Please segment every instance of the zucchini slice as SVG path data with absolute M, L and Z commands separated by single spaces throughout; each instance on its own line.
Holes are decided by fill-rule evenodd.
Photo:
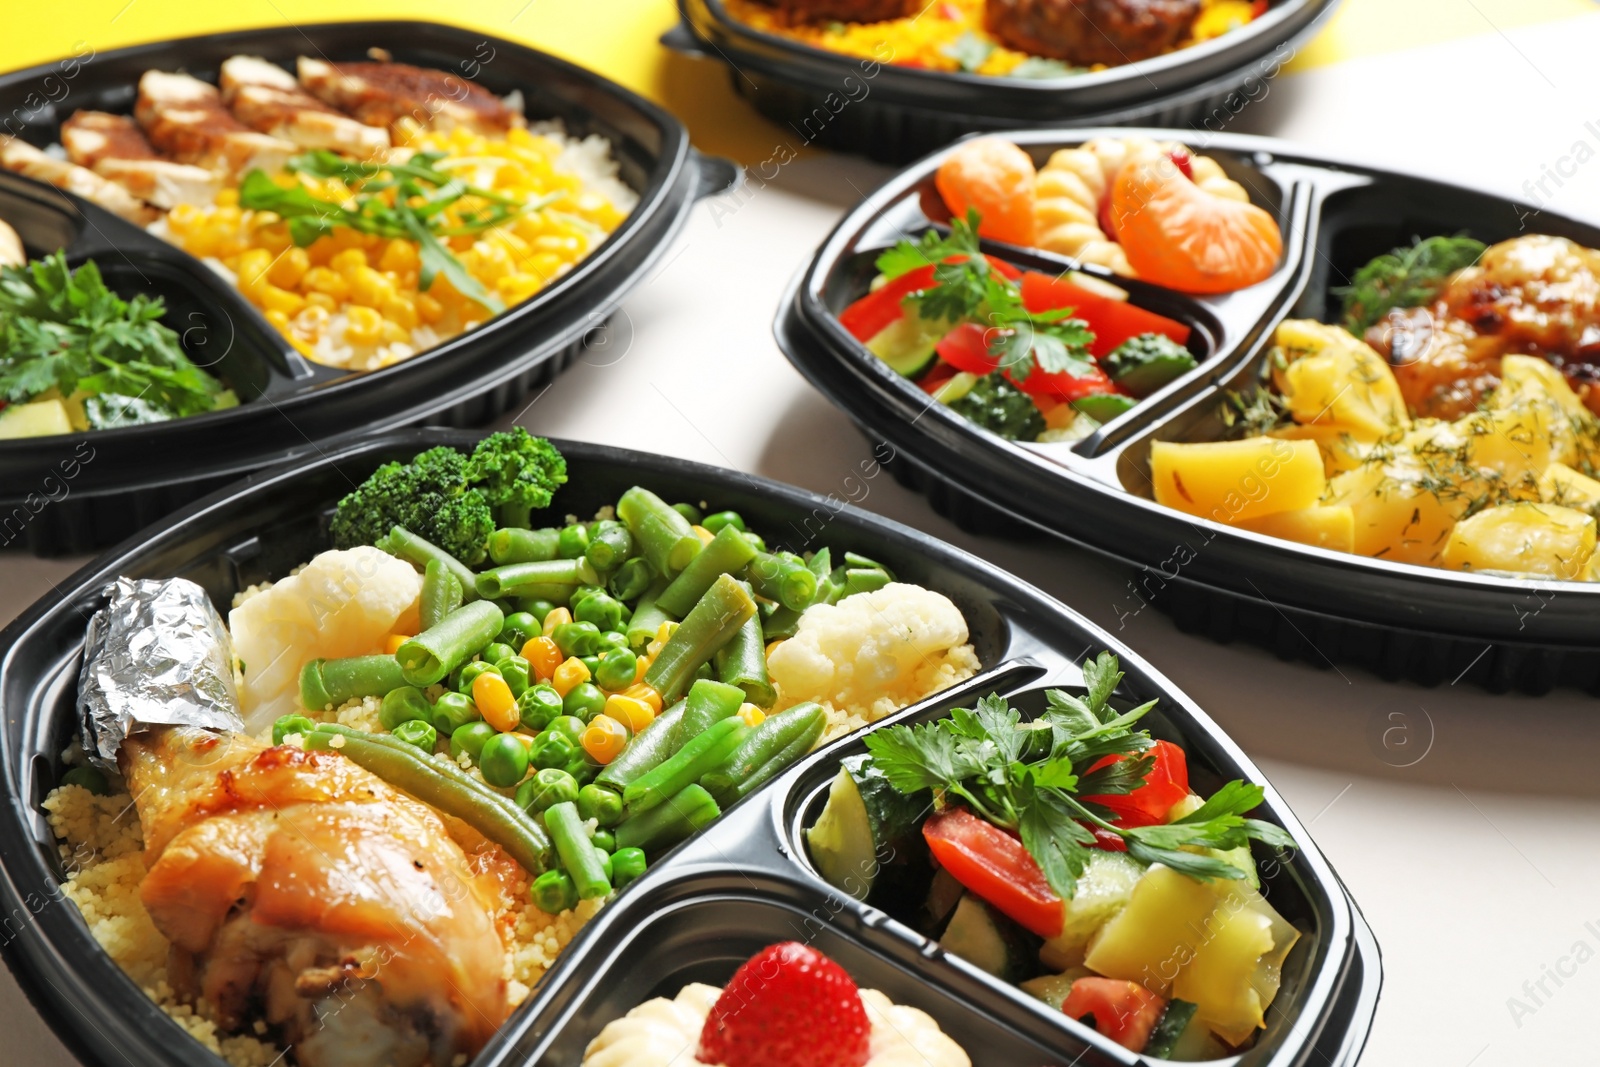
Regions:
M 1030 942 L 1026 933 L 976 896 L 969 893 L 962 896 L 939 943 L 947 951 L 964 959 L 1000 980 L 1015 983 L 1037 970 L 1033 960 L 1035 942 Z
M 826 881 L 858 900 L 867 901 L 877 892 L 886 900 L 909 901 L 924 899 L 933 875 L 920 827 L 931 800 L 927 793 L 907 796 L 897 792 L 864 754 L 846 758 L 829 791 L 828 800 L 818 821 L 806 831 L 806 840 L 813 863 Z

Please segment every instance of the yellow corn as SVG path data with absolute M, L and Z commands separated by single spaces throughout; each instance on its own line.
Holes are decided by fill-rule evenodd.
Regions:
M 570 610 L 564 607 L 557 607 L 547 614 L 542 625 L 542 632 L 544 636 L 552 636 L 557 626 L 572 622 L 572 616 Z
M 419 263 L 419 259 L 416 247 L 411 241 L 396 238 L 389 241 L 385 247 L 378 263 L 380 269 L 386 271 L 403 271 L 416 269 Z
M 378 343 L 384 321 L 378 311 L 359 305 L 350 305 L 347 312 L 349 321 L 346 331 L 346 339 L 349 343 L 365 345 Z
M 282 253 L 273 264 L 268 273 L 268 280 L 281 288 L 291 290 L 295 289 L 310 268 L 310 260 L 305 248 L 291 247 Z
M 615 759 L 628 744 L 629 734 L 625 726 L 617 720 L 605 714 L 599 714 L 592 719 L 581 737 L 581 744 L 585 752 L 599 764 L 606 765 Z
M 633 733 L 637 733 L 649 725 L 655 717 L 656 713 L 654 708 L 643 700 L 623 694 L 612 694 L 607 698 L 604 710 L 605 714 L 623 723 Z
M 259 298 L 263 307 L 270 310 L 283 312 L 287 316 L 294 316 L 306 305 L 304 299 L 297 294 L 267 282 L 260 287 Z
M 748 726 L 753 727 L 760 725 L 766 718 L 766 714 L 754 704 L 746 702 L 741 705 L 737 713 L 738 718 Z
M 542 680 L 549 680 L 562 661 L 561 653 L 553 639 L 547 636 L 539 636 L 531 639 L 525 643 L 521 651 L 522 657 L 527 660 L 537 677 Z
M 485 720 L 501 732 L 509 732 L 515 729 L 520 720 L 516 702 L 506 681 L 499 674 L 486 671 L 474 679 L 472 685 L 472 698 Z
M 344 277 L 328 266 L 314 266 L 307 271 L 302 280 L 302 288 L 308 291 L 325 294 L 337 301 L 342 301 L 350 294 L 350 284 Z
M 649 706 L 653 713 L 657 714 L 661 712 L 664 703 L 661 694 L 653 687 L 642 682 L 638 682 L 624 691 L 621 696 L 639 700 Z
M 264 249 L 254 248 L 246 251 L 239 257 L 238 274 L 240 291 L 249 298 L 259 301 L 261 288 L 266 282 L 265 276 L 272 263 L 272 254 Z
M 576 686 L 590 679 L 590 670 L 578 657 L 569 657 L 553 672 L 550 685 L 564 698 Z
M 397 653 L 400 647 L 409 639 L 407 635 L 399 634 L 392 634 L 387 638 L 385 648 L 387 653 L 391 655 Z

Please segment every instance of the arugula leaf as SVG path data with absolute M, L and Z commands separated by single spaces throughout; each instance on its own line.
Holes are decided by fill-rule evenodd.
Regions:
M 429 231 L 424 223 L 413 215 L 407 214 L 404 218 L 409 231 L 419 245 L 419 288 L 427 291 L 437 274 L 443 273 L 457 291 L 495 313 L 505 310 L 503 302 L 489 293 L 475 277 L 468 272 L 463 264 Z

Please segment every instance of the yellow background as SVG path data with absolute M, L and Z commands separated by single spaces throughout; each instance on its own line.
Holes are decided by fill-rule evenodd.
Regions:
M 193 0 L 81 0 L 71 5 L 42 0 L 4 0 L 7 9 L 0 22 L 0 71 L 29 66 L 64 56 L 85 43 L 97 52 L 144 41 L 259 26 L 299 25 L 323 21 L 395 18 L 447 21 L 550 51 L 597 70 L 670 108 L 687 122 L 697 146 L 750 163 L 767 158 L 786 135 L 733 96 L 724 66 L 669 54 L 657 40 L 678 18 L 672 0 L 458 0 L 453 5 L 434 0 L 229 0 L 204 4 Z M 1595 11 L 1591 0 L 1346 0 L 1327 28 L 1303 49 L 1289 71 Z

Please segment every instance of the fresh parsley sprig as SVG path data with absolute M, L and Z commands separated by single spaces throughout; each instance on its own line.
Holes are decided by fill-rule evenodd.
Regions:
M 896 726 L 866 737 L 873 764 L 897 791 L 909 794 L 931 789 L 938 810 L 959 803 L 995 825 L 1016 832 L 1056 893 L 1070 900 L 1095 844 L 1095 829 L 1122 837 L 1131 857 L 1148 864 L 1160 863 L 1200 879 L 1241 878 L 1243 871 L 1197 849 L 1231 850 L 1253 839 L 1282 847 L 1293 843 L 1279 827 L 1244 816 L 1263 801 L 1262 787 L 1236 780 L 1225 784 L 1195 812 L 1165 825 L 1125 828 L 1113 824 L 1114 813 L 1084 797 L 1128 794 L 1143 785 L 1153 765 L 1150 734 L 1134 727 L 1157 704 L 1154 700 L 1124 712 L 1111 707 L 1110 699 L 1123 676 L 1115 656 L 1106 651 L 1084 663 L 1085 693 L 1049 690 L 1047 710 L 1029 722 L 1001 696 L 985 696 L 971 709 L 955 709 L 948 718 L 915 726 Z M 1123 757 L 1098 771 L 1088 769 L 1107 755 Z

